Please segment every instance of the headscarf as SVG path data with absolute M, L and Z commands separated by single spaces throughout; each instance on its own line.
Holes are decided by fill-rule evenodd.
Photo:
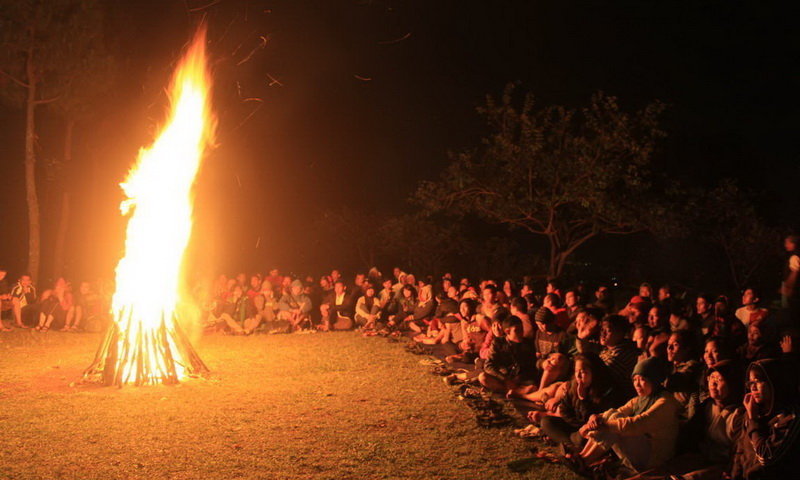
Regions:
M 653 385 L 653 390 L 650 395 L 637 397 L 639 398 L 633 408 L 633 416 L 640 415 L 646 411 L 662 396 L 665 391 L 663 384 L 668 374 L 669 368 L 668 362 L 660 357 L 649 357 L 637 363 L 632 373 L 632 378 L 637 375 L 642 376 Z

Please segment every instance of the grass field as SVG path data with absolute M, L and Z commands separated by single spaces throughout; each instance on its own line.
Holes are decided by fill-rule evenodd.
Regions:
M 23 479 L 81 478 L 214 479 L 253 478 L 276 479 L 343 479 L 398 478 L 437 479 L 573 478 L 560 466 L 545 464 L 523 475 L 510 472 L 506 462 L 530 456 L 525 442 L 513 436 L 510 428 L 485 430 L 477 427 L 472 413 L 437 376 L 431 375 L 415 356 L 381 338 L 363 338 L 353 333 L 238 337 L 206 336 L 196 346 L 213 373 L 209 379 L 192 379 L 176 387 L 116 388 L 77 385 L 82 369 L 89 365 L 101 337 L 97 334 L 19 331 L 0 334 L 0 478 Z

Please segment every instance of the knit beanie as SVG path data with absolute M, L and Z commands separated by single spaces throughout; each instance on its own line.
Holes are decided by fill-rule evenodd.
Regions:
M 540 307 L 535 314 L 535 321 L 539 323 L 550 324 L 555 320 L 555 316 L 549 308 L 545 307 Z
M 668 374 L 668 365 L 666 361 L 659 357 L 649 357 L 637 363 L 632 373 L 632 377 L 638 375 L 643 377 L 656 385 L 660 385 L 665 381 Z

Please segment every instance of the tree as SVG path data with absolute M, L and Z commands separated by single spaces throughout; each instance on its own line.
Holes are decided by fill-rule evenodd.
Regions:
M 634 113 L 622 112 L 615 97 L 596 93 L 587 108 L 570 109 L 559 106 L 536 108 L 532 94 L 526 94 L 519 105 L 514 104 L 514 85 L 508 85 L 499 101 L 489 96 L 485 105 L 477 110 L 487 121 L 490 133 L 478 148 L 451 156 L 451 161 L 437 181 L 421 181 L 414 198 L 428 210 L 449 211 L 459 215 L 476 214 L 485 220 L 521 229 L 545 237 L 549 244 L 549 276 L 557 276 L 561 274 L 568 259 L 578 248 L 599 235 L 635 233 L 653 228 L 668 209 L 655 200 L 650 168 L 652 155 L 658 139 L 664 135 L 658 125 L 658 117 L 665 107 L 657 101 Z
M 34 278 L 38 277 L 40 262 L 40 217 L 36 169 L 36 113 L 37 107 L 57 101 L 63 93 L 65 67 L 80 60 L 82 52 L 76 48 L 76 39 L 97 7 L 94 0 L 0 0 L 0 80 L 0 96 L 7 102 L 25 110 L 24 156 L 26 197 L 28 212 L 28 271 Z
M 101 9 L 94 9 L 83 14 L 83 21 L 68 41 L 69 55 L 74 61 L 64 65 L 61 74 L 63 80 L 61 97 L 50 105 L 63 121 L 64 131 L 61 161 L 57 164 L 56 187 L 60 192 L 61 204 L 52 265 L 53 279 L 61 276 L 65 263 L 64 258 L 66 239 L 68 233 L 71 213 L 71 194 L 70 187 L 73 175 L 73 149 L 76 126 L 89 120 L 99 109 L 100 103 L 107 100 L 115 82 L 119 64 L 106 48 L 102 37 L 103 25 L 103 14 Z
M 356 253 L 357 261 L 361 267 L 368 269 L 376 265 L 376 253 L 380 243 L 378 236 L 380 221 L 379 217 L 372 214 L 343 207 L 338 209 L 325 210 L 316 222 L 314 230 L 320 233 L 321 237 L 333 241 L 334 250 L 330 253 L 340 257 L 345 256 L 352 252 Z M 343 257 L 339 261 L 347 261 Z
M 448 225 L 440 220 L 436 221 L 421 213 L 414 213 L 384 219 L 378 232 L 381 239 L 381 249 L 386 257 L 412 271 L 422 273 L 439 274 L 444 273 L 448 266 L 454 264 L 453 258 L 464 252 L 463 233 L 458 225 Z
M 781 236 L 778 230 L 766 224 L 758 214 L 749 194 L 741 190 L 733 179 L 723 179 L 716 188 L 709 192 L 696 192 L 694 197 L 698 199 L 697 218 L 693 223 L 699 226 L 699 235 L 720 250 L 728 266 L 731 281 L 738 291 L 749 286 L 761 268 L 771 260 L 779 259 Z

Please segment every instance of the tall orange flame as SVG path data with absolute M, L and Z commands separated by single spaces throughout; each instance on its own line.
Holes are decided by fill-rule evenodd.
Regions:
M 122 215 L 129 215 L 125 244 L 125 254 L 116 267 L 116 290 L 113 296 L 112 305 L 116 334 L 114 339 L 109 338 L 103 367 L 106 384 L 126 384 L 173 383 L 204 366 L 192 349 L 176 321 L 176 308 L 180 299 L 183 258 L 192 231 L 193 185 L 206 148 L 213 142 L 215 122 L 210 103 L 211 81 L 207 66 L 205 46 L 207 32 L 201 27 L 176 69 L 169 89 L 170 109 L 166 124 L 151 146 L 141 149 L 136 163 L 121 186 L 127 198 L 121 204 Z

